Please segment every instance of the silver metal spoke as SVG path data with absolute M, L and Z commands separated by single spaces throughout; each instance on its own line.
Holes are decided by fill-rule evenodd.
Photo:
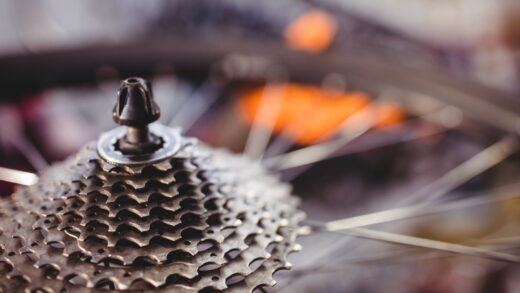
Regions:
M 254 159 L 261 159 L 269 142 L 274 127 L 279 114 L 280 108 L 283 101 L 282 97 L 286 91 L 286 87 L 279 83 L 274 84 L 269 84 L 265 86 L 264 91 L 261 97 L 259 109 L 257 111 L 244 147 L 244 155 Z
M 501 162 L 518 150 L 519 143 L 516 137 L 512 136 L 508 136 L 501 139 L 451 170 L 441 177 L 417 192 L 410 198 L 409 203 L 419 202 L 424 203 L 434 202 L 449 192 L 460 186 L 476 176 L 493 167 Z
M 202 86 L 198 86 L 197 88 L 190 84 L 178 89 L 182 91 L 179 97 L 173 97 L 179 99 L 179 100 L 176 104 L 178 108 L 173 110 L 171 117 L 167 124 L 169 126 L 173 127 L 178 126 L 182 126 L 182 124 L 186 120 L 188 115 L 187 111 L 191 110 L 191 108 L 195 108 L 197 103 L 194 99 L 198 98 L 202 88 Z M 204 81 L 203 84 L 207 82 L 208 81 Z
M 445 203 L 441 205 L 424 210 L 422 206 L 418 209 L 414 207 L 407 207 L 399 209 L 394 209 L 400 220 L 446 212 L 482 205 L 490 204 L 503 201 L 520 198 L 520 194 L 518 191 L 520 188 L 520 182 L 493 189 L 473 195 L 466 194 L 464 199 Z M 483 241 L 476 242 L 475 244 L 482 245 L 489 249 L 501 250 L 515 247 L 511 245 L 520 246 L 520 237 L 503 237 L 505 238 L 487 239 Z M 393 254 L 402 255 L 405 250 L 397 253 L 393 252 L 384 254 L 383 257 L 369 257 L 358 260 L 348 260 L 347 266 L 352 262 L 357 263 L 380 260 L 384 258 L 390 258 L 396 256 Z M 312 220 L 305 222 L 308 224 L 322 226 L 327 223 Z M 301 271 L 313 271 L 320 270 L 322 266 L 304 269 Z M 490 197 L 490 194 L 498 194 L 500 195 Z M 407 250 L 409 253 L 414 254 L 413 251 Z M 401 210 L 401 215 L 397 212 Z M 416 255 L 415 259 L 420 258 Z M 494 246 L 487 246 L 491 244 Z
M 517 140 L 509 137 L 507 137 L 487 148 L 468 160 L 459 165 L 435 181 L 421 189 L 403 203 L 402 205 L 407 205 L 419 202 L 415 205 L 397 208 L 365 214 L 363 215 L 330 221 L 326 223 L 327 229 L 335 231 L 384 223 L 397 220 L 408 217 L 418 213 L 426 208 L 431 203 L 436 201 L 449 192 L 502 161 L 517 149 L 518 145 Z
M 347 259 L 339 265 L 328 267 L 297 269 L 289 276 L 288 281 L 301 277 L 308 274 L 319 274 L 334 273 L 346 270 L 348 266 L 359 265 L 368 265 L 373 264 L 377 265 L 380 264 L 380 261 L 385 260 L 385 265 L 389 263 L 387 261 L 394 259 L 403 260 L 404 257 L 412 256 L 416 256 L 418 250 L 415 248 L 411 248 L 402 248 L 398 250 L 395 249 L 391 250 L 387 250 L 368 255 L 355 258 Z
M 166 125 L 171 126 L 176 126 L 178 122 L 177 119 L 179 120 L 182 118 L 177 118 L 178 115 L 182 115 L 180 113 L 184 111 L 189 107 L 188 104 L 191 103 L 190 99 L 195 93 L 198 90 L 193 88 L 191 85 L 181 83 L 179 80 L 176 91 L 173 93 L 176 95 L 170 98 L 177 101 L 174 102 L 174 107 L 172 107 L 171 112 L 166 120 Z
M 401 248 L 400 250 L 396 250 L 377 252 L 374 254 L 362 256 L 357 258 L 351 259 L 339 265 L 330 267 L 324 266 L 301 269 L 297 269 L 287 276 L 285 278 L 281 277 L 279 290 L 285 289 L 291 286 L 296 281 L 308 275 L 339 273 L 353 269 L 353 266 L 368 265 L 379 265 L 381 260 L 389 260 L 395 258 L 400 258 L 401 254 L 404 257 L 410 255 L 411 251 L 417 251 L 412 248 Z
M 325 159 L 331 159 L 344 156 L 370 151 L 376 149 L 398 144 L 410 142 L 414 141 L 419 140 L 433 136 L 444 133 L 449 130 L 449 128 L 439 127 L 434 128 L 426 131 L 416 131 L 412 133 L 407 133 L 403 136 L 397 135 L 393 135 L 387 138 L 379 140 L 372 140 L 357 146 L 353 146 L 332 154 Z M 401 125 L 400 123 L 399 127 L 407 128 L 407 125 Z M 388 131 L 392 129 L 385 129 L 380 131 Z
M 48 166 L 48 163 L 40 152 L 31 141 L 24 136 L 23 124 L 21 115 L 13 106 L 0 107 L 0 143 L 5 143 L 6 145 L 10 145 L 18 150 L 27 160 L 35 170 L 40 170 Z
M 407 244 L 389 241 L 379 239 L 373 239 L 373 237 L 361 237 L 368 239 L 382 241 L 394 244 L 400 244 L 411 247 L 403 249 L 398 249 L 378 251 L 372 253 L 368 253 L 364 256 L 352 259 L 345 259 L 339 263 L 333 266 L 324 266 L 301 269 L 297 270 L 286 279 L 283 288 L 287 287 L 297 279 L 301 278 L 309 274 L 319 274 L 338 273 L 350 269 L 354 265 L 379 265 L 381 261 L 385 261 L 385 265 L 406 263 L 449 257 L 446 253 L 459 254 L 458 250 L 463 249 L 465 253 L 461 254 L 489 259 L 509 262 L 516 259 L 518 256 L 499 252 L 505 250 L 518 248 L 520 237 L 509 237 L 497 239 L 491 239 L 479 242 L 479 246 L 475 247 L 462 245 L 427 239 L 393 233 L 383 232 L 386 238 L 387 234 L 391 234 L 393 238 L 397 237 L 400 242 L 405 239 Z M 432 242 L 436 246 L 441 244 L 443 249 L 448 245 L 450 250 L 431 248 Z M 428 247 L 414 245 L 419 238 L 422 244 L 426 239 Z M 428 253 L 421 253 L 418 249 L 422 248 L 431 249 L 436 250 Z M 381 231 L 371 230 L 372 235 L 374 231 L 380 236 Z M 415 241 L 412 243 L 408 243 L 411 237 Z M 452 250 L 454 244 L 457 251 Z M 470 247 L 470 251 L 466 250 Z M 347 233 L 340 233 L 345 235 Z
M 295 141 L 293 136 L 302 134 L 300 128 L 302 126 L 298 123 L 294 123 L 288 127 L 277 136 L 273 141 L 266 149 L 265 153 L 269 158 L 264 159 L 264 162 L 271 160 L 276 161 L 272 158 L 277 154 L 281 154 L 286 152 L 288 150 L 294 145 Z M 312 115 L 314 110 L 314 109 L 304 114 L 308 115 Z
M 369 264 L 379 265 L 381 261 L 385 260 L 385 265 L 392 264 L 399 264 L 413 262 L 436 259 L 450 257 L 450 255 L 445 253 L 442 251 L 432 251 L 428 253 L 421 253 L 415 246 L 398 250 L 386 250 L 381 253 L 372 254 L 362 257 L 350 259 L 346 259 L 341 263 L 331 267 L 312 268 L 296 270 L 287 280 L 291 281 L 295 278 L 299 278 L 309 274 L 332 273 L 338 273 L 350 269 L 349 266 L 358 265 L 371 265 Z M 495 239 L 499 242 L 504 239 L 504 243 L 498 243 L 494 245 L 477 246 L 488 250 L 493 249 L 494 252 L 518 248 L 520 237 L 507 237 L 502 239 Z M 501 246 L 500 244 L 512 244 L 509 242 L 513 242 L 512 245 Z M 486 239 L 485 243 L 492 242 L 492 240 L 488 241 Z
M 517 149 L 517 143 L 516 139 L 507 137 L 492 145 L 458 166 L 448 173 L 424 188 L 413 194 L 404 201 L 398 204 L 404 206 L 412 204 L 422 197 L 430 195 L 424 192 L 432 192 L 436 197 L 429 197 L 429 201 L 422 202 L 420 209 L 422 209 L 432 202 L 434 202 L 444 195 L 465 182 L 484 171 L 500 162 Z M 401 208 L 400 208 L 371 213 L 359 216 L 346 218 L 325 223 L 328 228 L 334 231 L 339 231 L 345 228 L 361 227 L 374 224 L 378 224 L 387 222 L 397 220 L 399 213 L 403 216 L 408 212 L 402 213 Z M 348 240 L 344 241 L 340 240 L 334 243 L 333 246 L 319 254 L 322 258 L 324 255 L 328 255 L 344 247 Z M 435 192 L 432 187 L 440 187 L 441 191 Z M 418 204 L 409 210 L 419 209 Z M 314 262 L 308 262 L 315 267 Z
M 343 123 L 342 127 L 338 133 L 338 137 L 336 139 L 307 147 L 265 160 L 264 164 L 268 167 L 275 170 L 283 170 L 308 165 L 322 160 L 328 157 L 358 137 L 372 129 L 375 124 L 376 120 L 373 114 L 375 102 L 373 102 L 353 115 L 348 117 Z M 359 122 L 360 123 L 350 123 L 353 122 Z
M 431 121 L 437 124 L 439 122 L 443 125 L 442 132 L 450 128 L 457 127 L 460 122 L 460 118 L 457 123 L 446 124 L 441 121 L 447 117 L 452 116 L 453 112 L 451 107 L 442 107 L 442 108 L 428 112 L 421 112 L 419 116 L 413 120 L 418 120 L 422 119 L 426 120 Z M 304 267 L 307 267 L 312 264 L 313 268 L 320 267 L 320 265 L 316 266 L 315 262 L 319 259 L 324 257 L 342 248 L 347 244 L 349 239 L 340 239 L 334 242 L 329 248 L 313 255 L 310 260 L 305 263 Z M 268 158 L 264 161 L 273 160 L 273 162 L 278 161 L 277 156 L 272 158 Z M 408 121 L 404 123 L 412 123 L 415 121 Z M 332 153 L 330 157 L 331 157 L 335 154 Z M 283 157 L 284 155 L 279 156 Z
M 170 126 L 181 126 L 186 131 L 190 129 L 198 120 L 218 99 L 220 91 L 220 86 L 215 84 L 214 82 L 208 79 L 192 93 L 186 101 L 177 112 L 169 123 Z
M 34 184 L 37 183 L 38 179 L 39 179 L 37 175 L 33 173 L 17 170 L 12 169 L 8 168 L 0 167 L 0 181 L 4 181 L 16 184 L 29 186 Z
M 191 87 L 185 82 L 177 78 L 172 74 L 165 76 L 159 76 L 152 79 L 152 88 L 154 97 L 156 101 L 161 107 L 161 119 L 164 124 L 170 124 L 183 103 L 191 94 Z M 109 90 L 110 96 L 114 93 L 111 87 Z M 113 98 L 110 98 L 111 103 Z
M 340 132 L 339 137 L 331 141 L 311 146 L 280 155 L 267 158 L 264 160 L 264 164 L 272 169 L 283 170 L 311 164 L 327 159 L 354 153 L 367 151 L 372 149 L 402 142 L 406 142 L 438 134 L 458 126 L 461 121 L 459 119 L 451 123 L 446 123 L 444 120 L 454 115 L 453 107 L 444 107 L 431 113 L 423 114 L 411 120 L 402 122 L 394 125 L 383 128 L 386 130 L 399 127 L 405 127 L 418 121 L 422 120 L 431 121 L 444 126 L 428 132 L 418 133 L 414 135 L 405 137 L 393 136 L 388 140 L 372 142 L 367 146 L 361 146 L 361 148 L 347 149 L 344 151 L 338 151 L 351 140 L 343 141 L 344 145 L 340 145 L 339 141 L 346 139 L 341 134 L 347 135 L 349 134 Z M 340 147 L 335 149 L 336 145 Z
M 298 123 L 294 123 L 288 126 L 269 146 L 266 151 L 266 154 L 270 154 L 270 158 L 268 158 L 263 162 L 267 165 L 273 164 L 282 159 L 283 157 L 281 154 L 285 153 L 296 142 L 292 136 L 302 134 L 304 130 L 300 128 L 302 127 Z M 316 110 L 315 109 L 311 109 L 305 113 L 300 114 L 304 117 L 312 117 Z M 342 127 L 344 127 L 351 117 L 352 115 L 344 120 L 341 124 Z M 386 91 L 379 96 L 383 96 L 388 93 Z M 375 102 L 373 100 L 369 106 Z M 343 132 L 339 128 L 338 132 Z M 363 109 L 367 109 L 364 106 Z
M 370 225 L 386 223 L 418 217 L 446 212 L 475 206 L 484 205 L 520 197 L 520 193 L 508 193 L 494 197 L 490 197 L 489 192 L 485 192 L 479 195 L 455 201 L 449 202 L 432 207 L 427 207 L 423 204 L 414 205 L 398 208 L 390 209 L 378 212 L 352 217 L 342 220 L 337 220 L 325 223 L 331 230 L 337 230 L 368 226 Z M 520 183 L 516 183 L 501 188 L 493 189 L 493 192 L 514 192 L 520 190 Z
M 20 137 L 13 138 L 12 144 L 14 145 L 27 160 L 35 170 L 39 171 L 47 167 L 48 163 L 43 156 L 39 151 L 34 145 L 34 144 L 24 137 L 20 136 Z
M 486 239 L 482 242 L 489 244 L 494 245 L 506 245 L 515 244 L 516 247 L 520 246 L 520 236 L 513 236 L 509 237 L 505 237 L 497 238 Z
M 351 228 L 347 230 L 337 231 L 327 229 L 325 225 L 317 229 L 324 231 L 344 234 L 348 235 L 382 242 L 419 248 L 423 248 L 457 254 L 472 256 L 486 259 L 514 263 L 520 263 L 520 256 L 489 250 L 485 248 L 468 246 L 435 240 L 412 236 L 363 228 Z

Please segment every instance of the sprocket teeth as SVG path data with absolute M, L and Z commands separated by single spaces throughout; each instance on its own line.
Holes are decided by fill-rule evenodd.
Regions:
M 11 290 L 46 290 L 50 292 L 95 292 L 102 290 L 167 289 L 182 292 L 197 292 L 209 289 L 236 292 L 250 291 L 261 286 L 272 286 L 276 283 L 272 275 L 277 271 L 291 268 L 287 255 L 301 248 L 295 241 L 299 233 L 299 223 L 305 215 L 297 209 L 300 200 L 290 194 L 291 188 L 266 172 L 259 164 L 223 151 L 211 149 L 191 139 L 182 138 L 181 149 L 171 158 L 148 165 L 126 166 L 110 164 L 99 157 L 94 143 L 89 144 L 74 157 L 53 166 L 42 173 L 38 184 L 17 191 L 10 200 L 0 200 L 0 245 L 2 249 L 0 262 L 0 285 Z

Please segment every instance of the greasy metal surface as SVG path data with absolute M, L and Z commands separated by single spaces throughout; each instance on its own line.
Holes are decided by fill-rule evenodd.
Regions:
M 244 158 L 219 150 L 213 150 L 195 140 L 179 137 L 180 147 L 173 157 L 153 164 L 118 166 L 99 158 L 95 143 L 88 145 L 75 156 L 44 171 L 38 184 L 16 191 L 11 200 L 2 200 L 0 208 L 1 245 L 0 266 L 0 288 L 2 292 L 17 292 L 37 290 L 53 292 L 89 292 L 104 289 L 175 289 L 181 292 L 214 291 L 251 291 L 258 287 L 274 285 L 273 272 L 290 267 L 286 256 L 299 248 L 295 241 L 303 214 L 297 210 L 298 199 L 290 195 L 290 187 L 265 172 L 261 166 Z

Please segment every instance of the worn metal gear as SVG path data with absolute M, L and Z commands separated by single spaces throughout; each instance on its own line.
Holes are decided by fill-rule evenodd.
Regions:
M 193 139 L 175 135 L 175 152 L 162 160 L 128 164 L 117 164 L 101 156 L 96 142 L 87 145 L 75 156 L 44 171 L 37 184 L 17 191 L 9 200 L 2 200 L 0 210 L 0 253 L 0 291 L 5 292 L 39 291 L 48 292 L 90 292 L 104 289 L 127 290 L 140 289 L 177 290 L 181 292 L 232 291 L 252 291 L 256 288 L 275 285 L 273 275 L 277 270 L 290 268 L 287 255 L 300 248 L 295 242 L 303 215 L 297 208 L 299 199 L 291 195 L 290 186 L 281 182 L 257 163 L 222 150 L 215 150 Z M 155 137 L 160 138 L 162 133 L 154 133 Z

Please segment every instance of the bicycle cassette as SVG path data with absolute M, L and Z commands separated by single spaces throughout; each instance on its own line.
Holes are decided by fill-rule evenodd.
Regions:
M 88 144 L 74 156 L 43 171 L 37 184 L 16 191 L 10 199 L 2 200 L 0 210 L 1 243 L 0 268 L 0 292 L 91 292 L 105 289 L 118 290 L 173 290 L 181 292 L 252 291 L 256 288 L 275 285 L 273 274 L 280 269 L 289 269 L 288 254 L 299 249 L 299 245 L 295 243 L 304 214 L 298 210 L 299 199 L 291 195 L 291 188 L 266 171 L 260 164 L 249 159 L 220 150 L 213 149 L 194 139 L 183 137 L 178 130 L 156 124 L 148 125 L 159 118 L 159 109 L 152 99 L 150 85 L 138 77 L 123 81 L 113 113 L 115 122 L 125 125 L 102 135 L 98 142 Z

